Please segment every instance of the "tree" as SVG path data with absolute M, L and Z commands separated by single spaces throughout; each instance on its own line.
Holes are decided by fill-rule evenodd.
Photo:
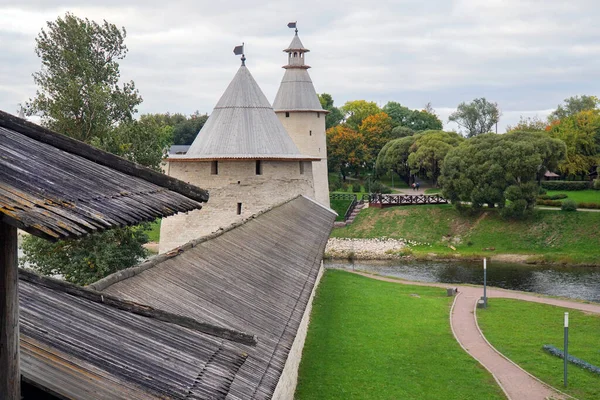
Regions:
M 328 129 L 338 125 L 344 120 L 344 116 L 340 109 L 334 106 L 334 101 L 331 95 L 327 93 L 322 94 L 318 95 L 322 108 L 330 112 L 326 116 L 326 129 Z
M 198 110 L 187 118 L 184 117 L 184 120 L 173 125 L 173 142 L 177 145 L 191 145 L 197 135 L 208 119 L 208 114 L 200 114 Z
M 455 122 L 461 127 L 465 129 L 468 137 L 472 137 L 481 134 L 490 132 L 493 126 L 498 123 L 501 114 L 497 104 L 489 102 L 484 98 L 478 98 L 469 103 L 462 102 L 458 105 L 457 110 L 449 116 L 449 121 Z
M 392 129 L 392 138 L 396 139 L 399 138 L 404 137 L 411 136 L 415 134 L 415 131 L 410 128 L 404 126 L 398 125 Z
M 593 96 L 581 95 L 583 96 L 576 96 L 565 99 L 563 105 L 558 105 L 556 110 L 551 113 L 547 119 L 551 122 L 572 116 L 573 116 L 583 111 L 595 110 L 600 104 L 600 98 Z
M 459 145 L 464 139 L 458 134 L 454 132 L 434 131 L 425 131 L 417 137 L 410 149 L 410 154 L 408 158 L 408 164 L 413 175 L 421 173 L 431 180 L 436 184 L 447 153 L 453 148 Z
M 42 62 L 42 70 L 33 74 L 35 82 L 39 88 L 34 99 L 26 105 L 26 115 L 41 115 L 43 124 L 49 128 L 88 143 L 93 139 L 102 139 L 110 134 L 115 125 L 124 121 L 131 121 L 137 107 L 142 101 L 132 81 L 119 86 L 119 67 L 118 60 L 125 58 L 127 49 L 124 43 L 126 31 L 106 22 L 101 25 L 87 19 L 83 20 L 67 12 L 64 18 L 59 17 L 56 21 L 47 23 L 47 30 L 43 29 L 36 39 L 36 53 Z
M 346 124 L 352 129 L 357 130 L 364 119 L 371 115 L 379 114 L 382 111 L 379 107 L 375 102 L 368 102 L 364 100 L 355 100 L 346 102 L 339 110 L 344 114 Z
M 412 110 L 394 101 L 390 101 L 383 107 L 383 111 L 387 113 L 392 119 L 396 125 L 400 125 L 412 129 L 413 131 L 440 130 L 442 129 L 442 123 L 434 112 L 429 103 L 424 110 Z
M 363 121 L 359 127 L 359 132 L 363 135 L 365 142 L 370 154 L 370 159 L 375 160 L 381 149 L 392 137 L 393 121 L 385 112 L 380 112 L 380 113 L 368 116 Z
M 376 162 L 376 170 L 379 175 L 384 174 L 388 171 L 391 170 L 399 175 L 406 183 L 410 183 L 411 172 L 408 162 L 411 148 L 418 136 L 419 135 L 414 135 L 392 140 L 385 144 L 378 156 Z
M 505 128 L 507 133 L 512 132 L 541 132 L 545 131 L 548 124 L 540 119 L 536 116 L 532 117 L 526 117 L 520 116 L 519 122 L 513 126 L 509 125 Z
M 360 133 L 348 127 L 341 125 L 328 129 L 326 132 L 328 159 L 332 169 L 341 173 L 344 181 L 349 173 L 353 172 L 357 174 L 359 169 L 370 160 L 370 154 L 363 135 Z
M 463 207 L 462 202 L 469 202 L 474 209 L 479 209 L 486 204 L 491 208 L 498 206 L 505 217 L 524 217 L 532 212 L 539 189 L 537 182 L 547 169 L 552 168 L 563 158 L 566 150 L 563 142 L 553 139 L 542 133 L 530 132 L 515 132 L 502 135 L 490 133 L 481 135 L 465 141 L 455 148 L 449 151 L 442 167 L 439 182 L 442 188 L 442 194 L 458 207 Z
M 558 169 L 562 174 L 575 176 L 587 174 L 596 166 L 600 164 L 600 110 L 588 110 L 553 121 L 547 130 L 550 136 L 562 140 L 566 145 L 566 158 L 558 165 Z
M 152 124 L 144 121 L 134 122 L 133 115 L 142 101 L 132 81 L 119 86 L 119 60 L 123 59 L 128 51 L 124 43 L 126 31 L 106 22 L 100 24 L 68 14 L 47 25 L 47 30 L 42 29 L 36 40 L 36 52 L 42 63 L 42 70 L 34 74 L 34 80 L 38 87 L 35 98 L 28 103 L 26 110 L 28 115 L 36 114 L 41 116 L 43 125 L 74 138 L 98 146 L 155 168 L 165 149 L 169 133 L 161 129 L 153 130 Z M 23 262 L 29 262 L 43 273 L 60 274 L 70 281 L 79 284 L 87 284 L 112 272 L 132 266 L 146 253 L 142 245 L 148 238 L 139 227 L 130 227 L 91 235 L 82 240 L 50 242 L 31 236 L 25 237 L 23 244 L 25 255 Z

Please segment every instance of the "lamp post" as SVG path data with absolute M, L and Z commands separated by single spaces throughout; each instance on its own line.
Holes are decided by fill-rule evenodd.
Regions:
M 483 261 L 484 279 L 484 292 L 483 296 L 484 304 L 484 308 L 487 308 L 487 289 L 487 261 L 485 257 Z
M 567 385 L 567 375 L 568 355 L 568 333 L 569 317 L 569 313 L 565 311 L 564 316 L 564 386 L 566 389 Z

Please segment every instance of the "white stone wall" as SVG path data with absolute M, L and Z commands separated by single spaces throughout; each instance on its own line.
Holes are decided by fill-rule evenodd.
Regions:
M 314 194 L 312 164 L 304 161 L 304 173 L 300 174 L 300 161 L 262 161 L 262 175 L 256 175 L 256 160 L 248 161 L 218 161 L 218 175 L 211 174 L 211 162 L 198 162 L 170 161 L 165 169 L 168 175 L 209 191 L 209 200 L 201 210 L 196 210 L 186 214 L 175 215 L 162 220 L 160 236 L 159 252 L 163 253 L 190 241 L 213 232 L 276 204 L 301 194 L 314 199 Z M 237 204 L 242 203 L 241 214 L 237 214 Z
M 303 349 L 307 334 L 314 297 L 324 271 L 323 263 L 321 261 L 321 266 L 314 286 L 302 319 L 296 336 L 289 354 L 283 371 L 272 398 L 276 400 L 293 400 L 297 384 L 298 376 L 298 372 L 302 356 Z
M 302 154 L 321 158 L 320 162 L 313 162 L 313 169 L 315 193 L 314 199 L 320 203 L 328 207 L 330 206 L 329 197 L 327 161 L 327 154 L 325 130 L 325 113 L 309 112 L 289 112 L 289 117 L 286 117 L 286 112 L 276 112 L 278 117 L 296 145 Z

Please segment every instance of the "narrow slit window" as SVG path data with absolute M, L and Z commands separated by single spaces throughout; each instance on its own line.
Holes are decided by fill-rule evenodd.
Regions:
M 288 117 L 289 119 L 290 114 L 291 113 L 287 112 L 285 114 L 287 119 Z
M 312 136 L 312 130 L 309 130 L 309 136 Z
M 260 160 L 256 160 L 255 171 L 256 175 L 262 175 L 262 161 Z
M 214 175 L 218 175 L 218 161 L 212 161 L 211 164 L 211 174 Z
M 299 170 L 301 175 L 305 174 L 304 173 L 304 164 L 301 160 L 299 163 Z
M 317 112 L 317 117 L 320 118 L 320 114 L 321 113 Z
M 242 211 L 242 203 L 237 203 L 237 215 L 241 215 Z

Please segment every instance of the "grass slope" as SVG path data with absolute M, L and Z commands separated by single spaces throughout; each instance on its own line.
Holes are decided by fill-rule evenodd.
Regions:
M 488 310 L 477 310 L 478 322 L 487 339 L 502 353 L 541 380 L 581 400 L 588 399 L 600 399 L 600 375 L 594 374 L 571 364 L 568 367 L 568 389 L 563 387 L 563 360 L 542 351 L 542 345 L 549 344 L 563 350 L 563 313 L 568 310 L 570 318 L 569 341 L 569 353 L 594 365 L 600 366 L 600 316 L 586 314 L 582 312 L 546 305 L 506 299 L 492 299 Z
M 442 289 L 401 285 L 373 280 L 343 271 L 327 270 L 324 276 L 316 297 L 300 369 L 296 399 L 420 399 L 500 399 L 505 398 L 492 377 L 473 359 L 463 351 L 453 337 L 449 324 L 449 309 L 451 301 Z
M 330 200 L 330 208 L 337 212 L 338 216 L 336 217 L 336 221 L 344 221 L 344 217 L 346 212 L 348 208 L 352 202 L 351 200 Z
M 524 221 L 503 220 L 495 211 L 488 211 L 476 216 L 462 216 L 450 204 L 441 206 L 411 206 L 382 209 L 369 208 L 360 212 L 352 225 L 342 228 L 336 228 L 332 233 L 332 237 L 369 238 L 385 237 L 409 239 L 432 245 L 415 246 L 412 249 L 415 254 L 458 254 L 466 257 L 500 254 L 518 254 L 535 255 L 539 261 L 598 264 L 600 260 L 600 213 L 579 212 L 571 213 L 547 210 L 537 210 L 532 218 Z M 451 239 L 457 251 L 451 250 L 448 245 Z

